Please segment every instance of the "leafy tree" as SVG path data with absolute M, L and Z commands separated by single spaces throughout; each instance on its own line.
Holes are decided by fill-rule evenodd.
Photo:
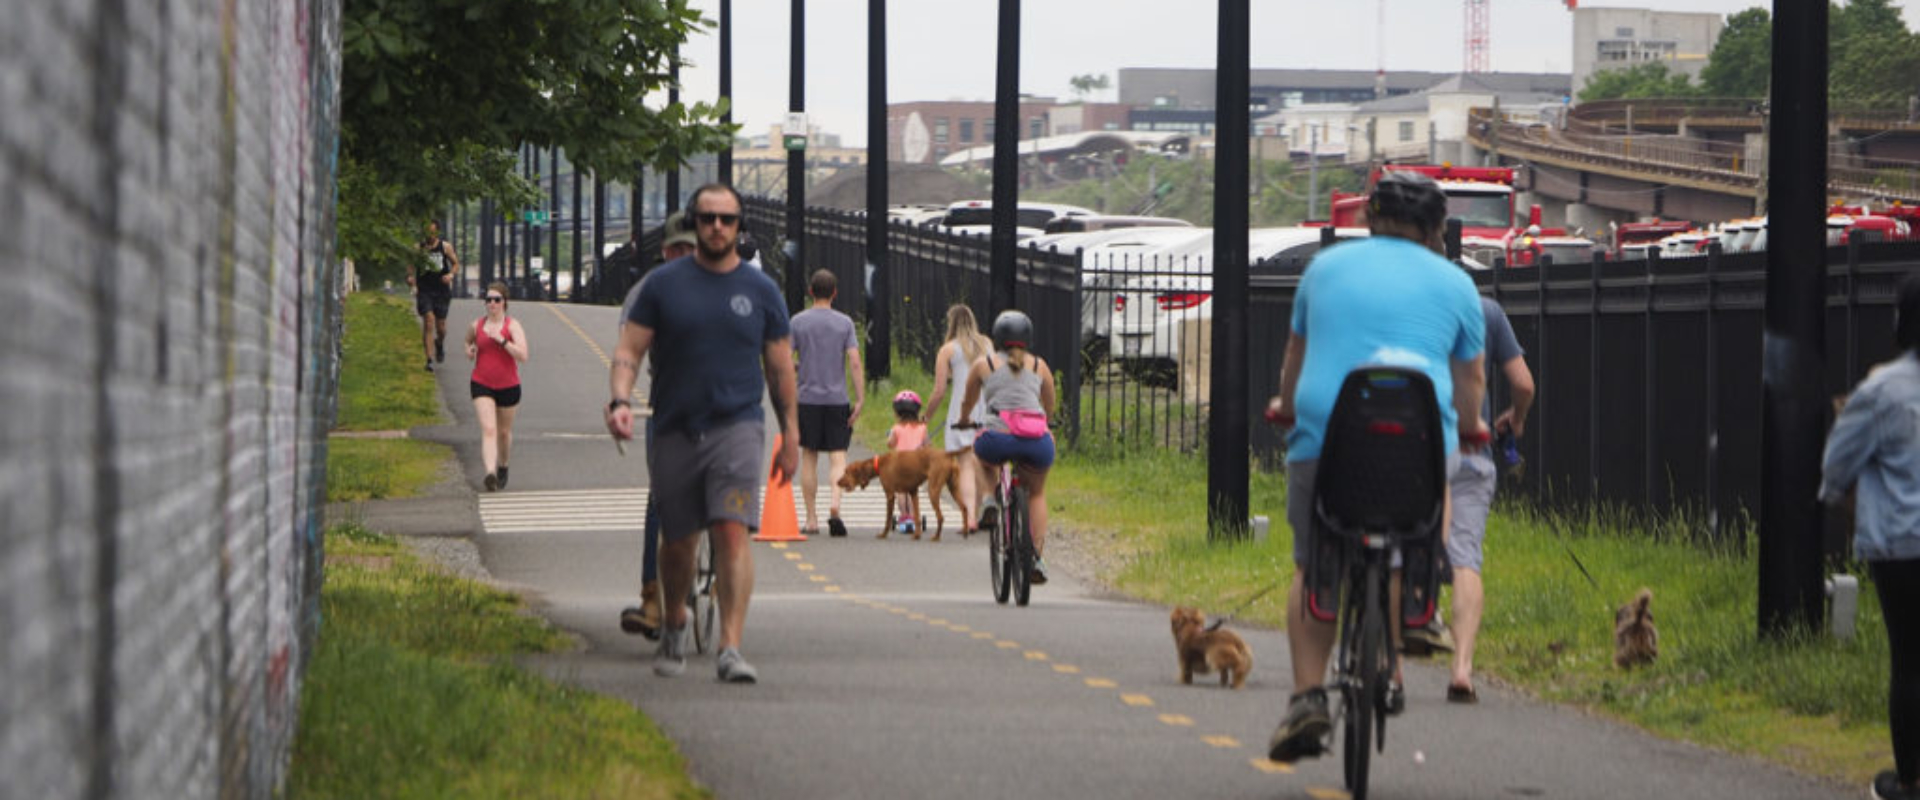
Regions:
M 1609 99 L 1632 98 L 1675 98 L 1696 96 L 1700 94 L 1699 88 L 1694 86 L 1686 74 L 1670 72 L 1664 63 L 1647 62 L 1629 68 L 1600 71 L 1590 75 L 1578 98 L 1583 102 Z
M 1070 81 L 1074 94 L 1082 100 L 1096 91 L 1104 91 L 1111 86 L 1110 76 L 1103 74 L 1086 74 L 1073 76 Z
M 722 149 L 734 130 L 717 122 L 724 107 L 705 103 L 648 108 L 642 100 L 667 84 L 670 62 L 680 44 L 705 22 L 682 0 L 346 0 L 342 13 L 340 236 L 343 255 L 380 262 L 408 259 L 421 222 L 446 203 L 490 196 L 512 209 L 539 196 L 539 190 L 514 176 L 514 151 L 523 143 L 563 149 L 574 164 L 612 178 L 631 178 L 637 163 L 670 170 L 694 153 Z
M 1851 0 L 1845 7 L 1830 6 L 1829 91 L 1834 102 L 1856 106 L 1905 108 L 1909 97 L 1920 93 L 1920 37 L 1906 27 L 1898 9 L 1888 0 Z
M 1700 74 L 1702 88 L 1705 94 L 1716 97 L 1755 98 L 1767 96 L 1770 79 L 1771 49 L 1771 21 L 1769 13 L 1765 8 L 1756 7 L 1729 15 L 1710 55 L 1709 62 Z

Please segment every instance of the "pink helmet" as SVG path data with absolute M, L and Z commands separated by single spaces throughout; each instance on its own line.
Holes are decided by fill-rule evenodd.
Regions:
M 921 397 L 911 390 L 903 390 L 897 394 L 893 399 L 895 403 L 908 402 L 918 405 L 922 403 Z
M 920 411 L 922 404 L 920 397 L 914 392 L 910 390 L 903 390 L 894 397 L 892 406 L 897 414 L 908 416 L 916 416 Z

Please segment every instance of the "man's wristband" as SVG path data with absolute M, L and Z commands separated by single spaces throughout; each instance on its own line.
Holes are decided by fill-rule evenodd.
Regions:
M 609 401 L 606 409 L 609 414 L 617 407 L 631 407 L 631 401 L 627 399 L 614 399 Z

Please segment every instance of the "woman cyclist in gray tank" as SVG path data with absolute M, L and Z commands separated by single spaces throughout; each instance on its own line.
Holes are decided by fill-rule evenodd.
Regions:
M 962 406 L 962 421 L 979 421 L 983 429 L 974 442 L 974 453 L 989 467 L 990 485 L 998 484 L 1000 466 L 1012 461 L 1028 494 L 1027 512 L 1036 558 L 1030 579 L 1036 585 L 1047 582 L 1043 558 L 1048 518 L 1044 482 L 1056 455 L 1054 440 L 1045 423 L 1056 403 L 1054 378 L 1045 360 L 1029 351 L 1033 330 L 1032 321 L 1020 311 L 1006 311 L 995 320 L 991 336 L 997 352 L 977 360 L 970 369 Z

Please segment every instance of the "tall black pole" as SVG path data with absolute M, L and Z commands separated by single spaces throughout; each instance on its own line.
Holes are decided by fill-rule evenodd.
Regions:
M 677 163 L 666 177 L 665 190 L 665 210 L 669 214 L 679 210 L 681 193 L 681 173 L 685 163 Z M 678 105 L 680 96 L 679 89 L 680 61 L 678 44 L 671 54 L 669 70 L 668 103 L 670 107 Z
M 644 229 L 644 182 L 645 166 L 637 162 L 634 166 L 634 175 L 630 189 L 630 240 L 637 242 Z
M 548 228 L 549 244 L 546 265 L 548 281 L 546 291 L 546 297 L 549 302 L 557 301 L 557 279 L 559 272 L 560 247 L 559 242 L 559 226 L 556 219 L 560 208 L 560 176 L 559 151 L 557 146 L 550 146 L 548 161 L 550 172 L 549 176 L 548 213 L 545 221 Z
M 1018 97 L 1019 76 L 1020 0 L 1000 0 L 998 11 L 997 65 L 992 190 L 991 266 L 989 295 L 990 319 L 1003 311 L 1014 308 L 1017 278 L 1015 265 L 1018 188 L 1018 140 L 1022 127 Z
M 721 123 L 724 127 L 732 123 L 731 103 L 732 85 L 731 0 L 720 0 L 719 23 L 719 95 L 727 104 L 727 109 L 721 116 Z M 733 185 L 733 140 L 730 134 L 728 146 L 721 150 L 717 156 L 718 162 L 717 182 L 728 185 Z
M 1209 438 L 1209 538 L 1244 538 L 1248 532 L 1249 486 L 1248 339 L 1249 107 L 1249 0 L 1219 0 L 1218 21 L 1213 261 L 1214 303 L 1211 336 Z
M 495 256 L 493 200 L 484 197 L 480 204 L 480 241 L 479 248 L 480 280 L 482 295 L 493 276 L 493 261 Z
M 597 171 L 593 183 L 592 207 L 593 223 L 593 282 L 597 289 L 594 299 L 597 303 L 609 294 L 604 259 L 605 243 L 607 184 Z
M 888 160 L 887 121 L 887 58 L 885 0 L 868 0 L 869 26 L 867 135 L 868 139 L 867 186 L 867 254 L 869 277 L 868 375 L 875 380 L 890 376 L 891 323 L 891 293 L 887 252 Z
M 804 212 L 806 175 L 804 147 L 796 148 L 788 142 L 786 246 L 786 279 L 788 299 L 791 308 L 798 310 L 804 302 L 805 284 L 804 269 L 805 247 Z M 804 0 L 791 0 L 790 81 L 790 113 L 799 114 L 804 113 L 804 46 Z M 803 142 L 808 131 L 801 131 Z
M 1772 88 L 1768 166 L 1769 228 L 1763 367 L 1763 487 L 1759 532 L 1759 628 L 1762 635 L 1781 636 L 1795 629 L 1818 630 L 1823 608 L 1822 510 L 1817 501 L 1827 406 L 1825 395 L 1825 158 L 1827 144 L 1828 4 L 1823 2 L 1776 2 L 1772 44 Z
M 519 230 L 519 242 L 514 274 L 515 280 L 510 284 L 514 297 L 523 297 L 526 280 L 530 275 L 531 258 L 536 248 L 532 236 L 531 222 L 524 212 L 531 209 L 516 209 L 516 214 L 520 217 Z M 534 173 L 538 153 L 531 144 L 525 144 L 522 149 L 523 154 L 522 161 L 523 178 L 531 185 L 537 188 Z
M 570 216 L 572 223 L 571 287 L 569 293 L 569 301 L 577 303 L 582 301 L 581 265 L 583 257 L 583 195 L 582 175 L 576 164 L 572 169 L 572 210 Z

